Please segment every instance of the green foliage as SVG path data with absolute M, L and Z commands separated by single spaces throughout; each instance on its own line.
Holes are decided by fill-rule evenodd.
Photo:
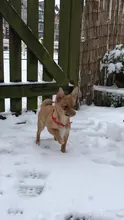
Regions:
M 106 91 L 95 91 L 94 94 L 94 103 L 96 106 L 100 106 L 113 107 L 119 107 L 124 106 L 124 95 L 122 94 L 118 94 Z

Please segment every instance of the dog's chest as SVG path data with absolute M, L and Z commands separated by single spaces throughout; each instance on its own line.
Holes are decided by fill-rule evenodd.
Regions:
M 62 128 L 59 128 L 60 135 L 63 140 L 64 135 L 65 137 L 66 132 L 66 128 L 64 127 L 60 127 Z
M 60 127 L 59 129 L 61 138 L 63 139 L 66 134 L 66 127 Z M 67 117 L 63 118 L 62 122 L 65 126 L 67 123 L 67 118 L 65 118 Z

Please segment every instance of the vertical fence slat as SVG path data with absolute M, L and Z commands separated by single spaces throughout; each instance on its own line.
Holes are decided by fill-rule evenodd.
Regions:
M 69 50 L 69 43 L 70 23 L 71 4 L 72 0 L 60 0 L 60 18 L 59 35 L 59 48 L 58 61 L 59 65 L 60 65 L 67 76 L 69 76 L 68 73 L 68 66 Z
M 9 35 L 9 42 L 10 60 L 10 81 L 13 82 L 20 82 L 21 80 L 21 40 L 16 33 L 12 28 L 10 28 Z M 14 112 L 20 113 L 22 108 L 22 103 L 21 98 L 17 98 L 15 99 L 11 99 L 10 102 L 10 109 L 13 113 Z M 14 7 L 20 16 L 21 14 L 21 0 L 10 0 L 10 2 Z
M 4 74 L 3 59 L 3 19 L 1 13 L 0 16 L 0 82 L 4 82 Z M 2 99 L 0 99 L 0 112 L 4 112 L 5 111 L 4 100 Z
M 30 28 L 35 36 L 38 37 L 38 0 L 27 0 L 27 24 Z M 38 77 L 38 61 L 37 59 L 31 51 L 27 48 L 27 81 L 33 82 L 37 81 Z M 30 110 L 35 110 L 37 107 L 37 97 L 28 97 L 27 100 L 27 109 Z
M 43 43 L 46 48 L 49 52 L 52 57 L 53 57 L 53 53 L 54 41 L 54 12 L 55 4 L 55 0 L 45 0 L 44 3 L 44 36 Z M 46 81 L 52 81 L 52 78 L 48 75 L 47 74 L 47 73 L 44 68 L 43 76 L 43 80 Z
M 53 57 L 54 45 L 54 17 L 55 11 L 54 13 L 55 4 L 55 0 L 45 0 L 44 3 L 44 36 L 43 43 L 46 48 L 49 52 L 52 57 Z M 51 78 L 43 67 L 43 80 L 46 81 L 52 81 L 52 76 Z M 47 98 L 51 98 L 51 96 L 47 97 L 45 97 L 47 96 L 43 97 L 43 99 Z
M 80 51 L 80 47 L 81 29 L 82 15 L 83 7 L 82 0 L 72 0 L 71 11 L 70 28 L 69 48 L 69 59 L 68 70 L 68 74 L 70 81 L 76 85 L 77 85 L 78 81 L 79 69 L 79 63 Z

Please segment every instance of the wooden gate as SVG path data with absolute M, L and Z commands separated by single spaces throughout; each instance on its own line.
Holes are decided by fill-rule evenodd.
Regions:
M 70 82 L 74 85 L 78 84 L 79 61 L 80 41 L 80 32 L 82 12 L 82 0 L 60 0 L 60 10 L 59 17 L 60 21 L 59 30 L 59 43 L 58 66 L 53 59 L 54 37 L 54 20 L 55 0 L 44 0 L 44 36 L 43 45 L 39 42 L 38 37 L 38 7 L 39 3 L 38 0 L 27 0 L 27 24 L 22 20 L 21 15 L 21 0 L 1 0 L 0 3 L 0 112 L 5 111 L 5 98 L 10 98 L 10 110 L 13 112 L 21 112 L 22 108 L 22 97 L 27 97 L 27 109 L 30 110 L 37 109 L 37 96 L 43 96 L 43 98 L 50 96 L 50 97 L 55 94 L 59 86 L 62 86 L 67 93 L 70 89 L 69 82 Z M 9 49 L 10 61 L 9 59 L 10 67 L 10 83 L 4 83 L 4 74 L 5 76 L 3 61 L 3 17 L 9 24 Z M 27 46 L 27 82 L 23 83 L 21 79 L 22 70 L 21 65 L 21 44 L 22 40 Z M 43 66 L 43 79 L 45 83 L 38 82 L 38 60 Z

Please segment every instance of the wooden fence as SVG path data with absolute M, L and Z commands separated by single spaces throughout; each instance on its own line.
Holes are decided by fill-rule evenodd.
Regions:
M 74 86 L 78 84 L 79 59 L 80 43 L 80 32 L 82 12 L 82 0 L 60 0 L 60 12 L 59 17 L 60 21 L 59 28 L 59 43 L 58 66 L 53 59 L 54 37 L 54 14 L 55 0 L 44 0 L 44 36 L 43 45 L 39 43 L 38 38 L 38 7 L 39 3 L 38 0 L 27 0 L 27 24 L 25 24 L 21 17 L 21 0 L 1 0 L 0 3 L 0 112 L 5 112 L 5 98 L 10 98 L 10 110 L 13 112 L 21 112 L 22 108 L 22 97 L 27 97 L 27 109 L 30 110 L 37 109 L 37 97 L 40 96 L 46 97 L 50 97 L 55 94 L 59 86 L 62 86 L 67 93 L 70 89 L 69 84 L 70 81 Z M 8 84 L 4 83 L 4 76 L 6 73 L 4 72 L 3 45 L 3 17 L 9 24 L 10 28 L 9 33 L 10 75 L 10 83 Z M 21 79 L 22 78 L 21 55 L 21 44 L 22 40 L 27 46 L 27 82 L 23 83 Z M 43 79 L 45 83 L 38 82 L 38 60 L 43 66 Z
M 122 0 L 86 0 L 85 2 L 84 13 L 83 30 L 84 42 L 82 42 L 81 49 L 82 56 L 81 63 L 81 82 L 82 100 L 85 99 L 87 100 L 87 104 L 91 104 L 92 102 L 92 98 L 93 92 L 92 87 L 94 84 L 98 84 L 102 85 L 103 83 L 103 78 L 101 78 L 100 73 L 100 61 L 103 56 L 107 50 L 110 50 L 114 48 L 116 44 L 123 44 L 124 40 L 124 1 Z

